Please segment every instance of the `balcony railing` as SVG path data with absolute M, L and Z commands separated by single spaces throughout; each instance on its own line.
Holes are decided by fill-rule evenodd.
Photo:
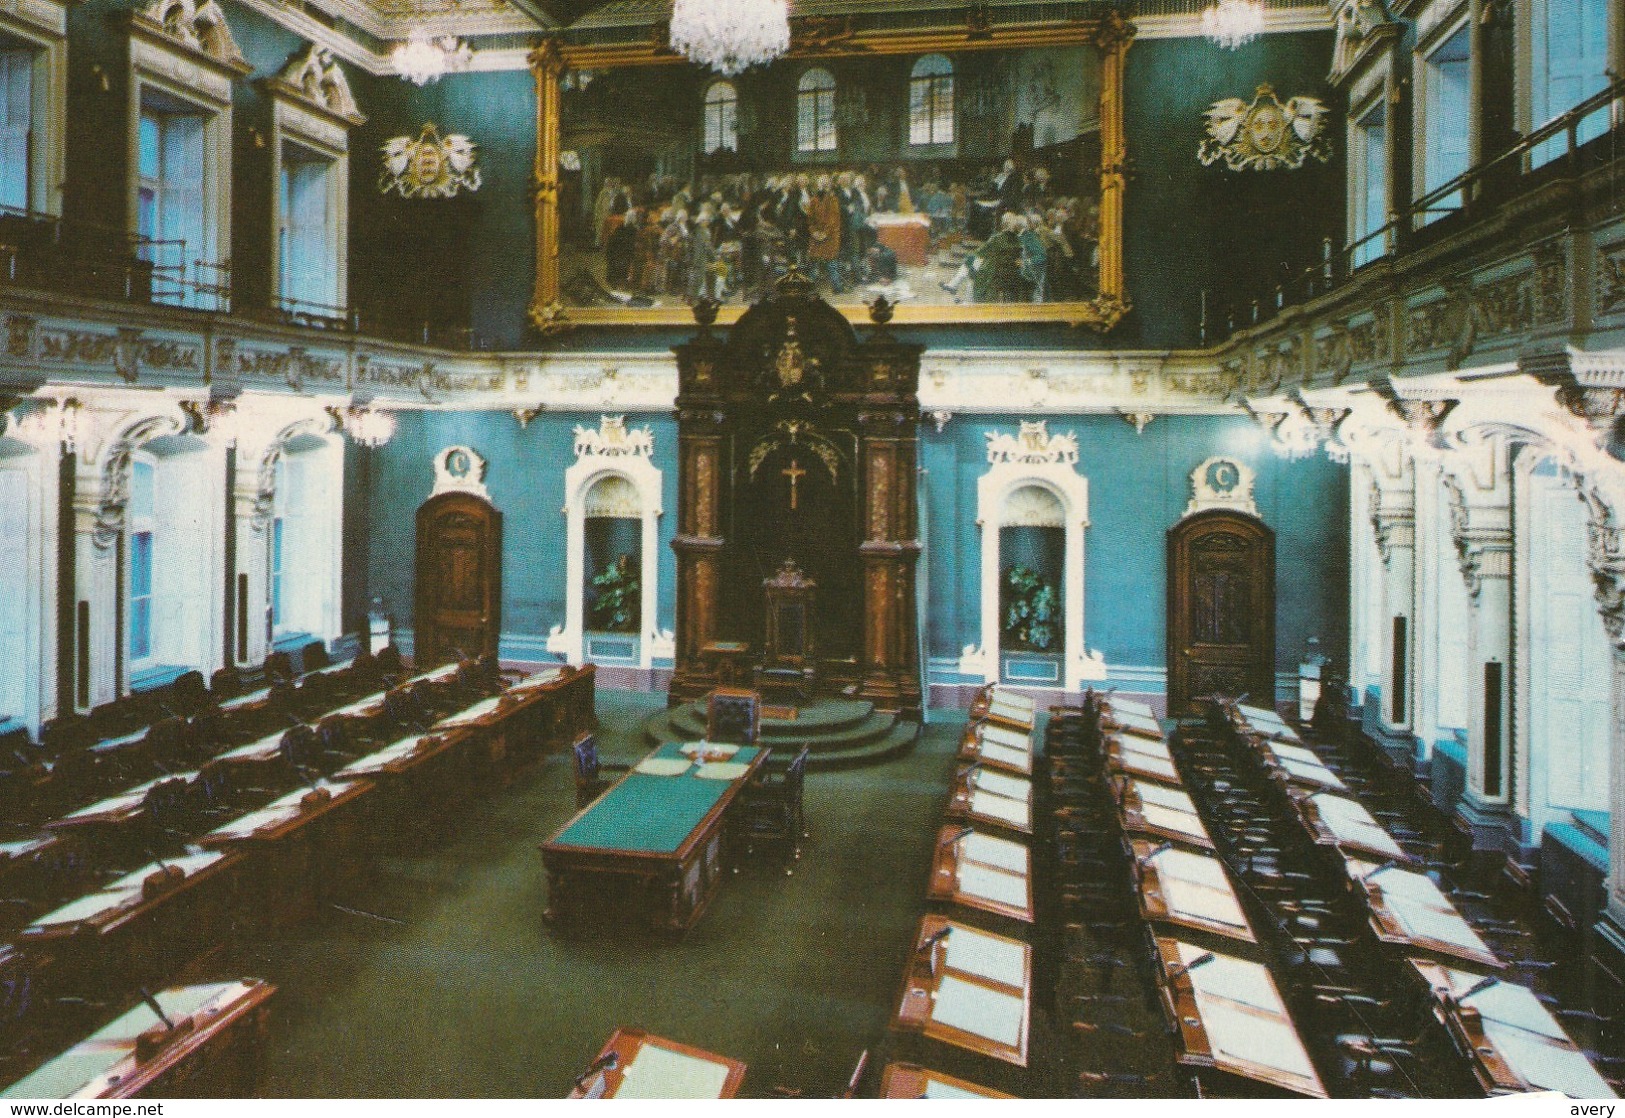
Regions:
M 120 302 L 180 307 L 207 314 L 229 314 L 234 310 L 231 263 L 201 260 L 185 241 L 151 239 L 103 225 L 0 206 L 0 288 L 13 287 Z M 375 308 L 279 298 L 260 310 L 238 306 L 235 310 L 250 317 L 297 327 L 456 350 L 488 349 L 465 324 L 452 321 L 428 321 L 403 317 L 386 303 Z
M 1415 199 L 1407 208 L 1390 215 L 1386 223 L 1339 247 L 1329 237 L 1322 242 L 1318 260 L 1299 266 L 1286 266 L 1279 282 L 1237 302 L 1222 307 L 1204 293 L 1200 338 L 1204 345 L 1222 343 L 1238 331 L 1267 322 L 1282 310 L 1333 292 L 1364 270 L 1381 261 L 1393 259 L 1464 230 L 1500 204 L 1556 178 L 1572 178 L 1588 168 L 1618 159 L 1621 132 L 1625 130 L 1625 80 L 1609 71 L 1610 85 L 1504 150 Z M 1606 112 L 1606 128 L 1598 137 L 1582 138 L 1588 122 Z M 1533 165 L 1538 148 L 1548 153 L 1555 140 L 1565 145 L 1561 154 Z

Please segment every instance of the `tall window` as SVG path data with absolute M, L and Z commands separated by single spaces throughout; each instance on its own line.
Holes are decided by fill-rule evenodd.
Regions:
M 955 137 L 954 82 L 952 62 L 945 56 L 938 53 L 921 57 L 912 68 L 910 87 L 910 145 L 953 144 Z
M 204 180 L 206 116 L 154 91 L 144 90 L 140 109 L 137 202 L 137 233 L 148 241 L 144 251 L 154 265 L 153 294 L 157 301 L 201 305 L 196 284 L 200 279 L 195 263 L 209 259 L 211 246 L 207 243 Z M 202 282 L 212 282 L 213 276 L 204 276 Z
M 275 469 L 273 516 L 270 527 L 268 564 L 269 568 L 268 588 L 271 629 L 274 636 L 283 626 L 284 553 L 285 509 L 287 478 L 286 457 L 279 457 Z
M 31 179 L 34 51 L 13 46 L 0 39 L 0 207 L 22 210 L 30 209 L 30 183 Z
M 1534 0 L 1529 6 L 1530 85 L 1529 92 L 1530 130 L 1536 129 L 1578 106 L 1582 101 L 1606 88 L 1608 81 L 1608 0 Z M 1607 130 L 1609 108 L 1604 105 L 1581 122 L 1577 138 L 1584 143 Z M 1540 166 L 1568 150 L 1566 136 L 1554 136 L 1531 152 L 1531 166 Z
M 837 147 L 837 140 L 834 108 L 836 85 L 833 75 L 821 68 L 813 68 L 804 73 L 798 84 L 797 107 L 797 152 L 834 152 Z
M 1350 133 L 1350 183 L 1351 242 L 1360 242 L 1354 253 L 1354 265 L 1358 266 L 1385 255 L 1386 237 L 1372 236 L 1384 227 L 1389 209 L 1389 164 L 1384 101 L 1380 99 L 1353 122 Z
M 1422 160 L 1423 179 L 1421 193 L 1429 193 L 1469 170 L 1472 118 L 1469 29 L 1464 25 L 1422 60 L 1425 90 L 1425 106 Z M 1424 222 L 1436 219 L 1446 210 L 1459 208 L 1463 199 L 1459 192 L 1432 203 L 1433 212 L 1423 216 Z
M 154 506 L 154 468 L 152 464 L 138 459 L 132 464 L 128 508 L 128 654 L 132 672 L 151 665 L 154 650 L 153 629 L 153 564 L 155 529 Z
M 280 193 L 281 227 L 279 231 L 279 295 L 286 309 L 336 315 L 339 298 L 336 236 L 332 200 L 334 161 L 293 143 L 284 142 L 282 150 Z
M 703 150 L 707 155 L 724 150 L 738 152 L 738 92 L 733 83 L 726 81 L 715 81 L 707 88 L 704 100 L 703 139 Z

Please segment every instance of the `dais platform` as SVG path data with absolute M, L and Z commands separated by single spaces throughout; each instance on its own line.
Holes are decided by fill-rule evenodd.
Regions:
M 811 750 L 808 768 L 829 770 L 878 763 L 910 752 L 919 736 L 920 723 L 899 718 L 896 714 L 876 710 L 872 702 L 824 698 L 797 709 L 797 717 L 790 720 L 761 717 L 761 743 L 773 749 L 775 758 L 789 758 L 805 746 Z M 702 701 L 663 710 L 644 720 L 644 735 L 653 743 L 696 741 L 705 737 L 706 709 Z

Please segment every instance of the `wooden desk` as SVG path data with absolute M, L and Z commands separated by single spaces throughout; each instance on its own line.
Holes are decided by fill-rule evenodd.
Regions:
M 1115 733 L 1102 739 L 1105 764 L 1108 772 L 1118 773 L 1174 787 L 1181 787 L 1183 782 L 1167 744 L 1162 740 L 1121 733 Z
M 1290 789 L 1289 794 L 1312 841 L 1318 845 L 1333 848 L 1346 857 L 1410 864 L 1414 861 L 1364 807 L 1356 801 L 1328 793 L 1313 793 L 1299 789 Z
M 57 958 L 59 978 L 77 992 L 90 991 L 104 997 L 108 989 L 131 989 L 138 985 L 163 982 L 197 956 L 229 940 L 244 860 L 238 855 L 207 850 L 168 861 L 169 872 L 154 862 L 37 918 L 16 937 L 18 946 L 49 951 Z
M 879 1093 L 881 1099 L 1010 1099 L 1015 1097 L 1010 1095 L 910 1063 L 890 1063 L 883 1070 Z
M 963 761 L 978 762 L 987 768 L 1031 778 L 1033 766 L 1033 743 L 1031 733 L 988 723 L 976 724 L 968 724 L 962 738 L 959 756 Z
M 1017 940 L 998 936 L 934 915 L 925 916 L 910 953 L 892 1029 L 923 1035 L 1021 1068 L 1027 1067 L 1032 976 L 1031 947 Z M 949 933 L 927 949 L 925 945 L 945 929 Z
M 1132 709 L 1120 709 L 1110 706 L 1102 706 L 1098 727 L 1103 735 L 1118 732 L 1135 734 L 1157 740 L 1165 740 L 1165 735 L 1161 725 L 1149 711 L 1147 707 L 1144 714 Z
M 1015 691 L 995 685 L 989 685 L 978 692 L 969 709 L 969 720 L 973 722 L 984 719 L 1007 726 L 1020 731 L 1030 733 L 1035 726 L 1036 708 L 1032 699 Z
M 617 1028 L 597 1057 L 600 1062 L 613 1055 L 613 1065 L 593 1074 L 567 1096 L 571 1099 L 600 1098 L 676 1100 L 685 1099 L 723 1099 L 736 1097 L 747 1069 L 745 1063 L 635 1029 Z
M 175 1028 L 170 1031 L 143 1001 L 79 1044 L 46 1063 L 1 1092 L 0 1097 L 14 1099 L 122 1099 L 153 1095 L 163 1097 L 248 1097 L 256 1093 L 269 1001 L 276 988 L 255 978 L 235 982 L 179 987 L 160 991 L 154 996 Z
M 1593 1099 L 1618 1097 L 1539 999 L 1527 988 L 1474 972 L 1465 971 L 1415 958 L 1409 963 L 1428 990 L 1433 1016 L 1444 1026 L 1459 1054 L 1466 1060 L 1483 1090 L 1489 1096 L 1555 1090 L 1574 1098 Z
M 1128 777 L 1112 777 L 1110 782 L 1118 803 L 1120 823 L 1125 836 L 1148 836 L 1156 840 L 1166 840 L 1203 851 L 1216 849 L 1189 795 L 1181 789 Z
M 928 895 L 930 899 L 991 913 L 1028 924 L 1034 921 L 1030 852 L 1024 844 L 952 825 L 941 827 L 936 843 Z
M 239 851 L 252 857 L 245 874 L 246 893 L 242 916 L 262 932 L 288 927 L 314 913 L 319 906 L 341 893 L 361 874 L 360 810 L 374 785 L 365 780 L 322 783 L 318 789 L 300 788 L 201 837 L 198 843 L 206 849 Z
M 1178 1063 L 1209 1069 L 1293 1094 L 1321 1098 L 1328 1097 L 1268 970 L 1260 964 L 1213 952 L 1173 938 L 1155 939 L 1159 992 L 1167 1018 L 1178 1036 Z
M 1423 874 L 1392 866 L 1378 866 L 1352 859 L 1346 862 L 1347 872 L 1361 892 L 1368 910 L 1370 926 L 1379 941 L 1411 953 L 1500 970 L 1505 966 L 1431 879 Z
M 736 641 L 710 641 L 701 647 L 701 657 L 711 665 L 719 685 L 732 686 L 742 684 L 750 652 L 749 643 Z
M 729 806 L 765 763 L 772 750 L 741 745 L 731 761 L 696 764 L 673 742 L 651 752 L 600 798 L 577 814 L 541 849 L 549 878 L 549 920 L 577 915 L 595 891 L 624 894 L 628 888 L 640 892 L 652 927 L 681 933 L 698 920 L 720 885 L 723 869 L 723 827 Z
M 1252 739 L 1265 770 L 1286 784 L 1321 791 L 1348 792 L 1346 784 L 1309 749 L 1273 739 Z
M 1222 863 L 1217 858 L 1172 847 L 1164 849 L 1142 838 L 1130 841 L 1131 865 L 1141 917 L 1149 922 L 1165 924 L 1218 937 L 1225 941 L 1256 944 L 1257 940 Z
M 144 813 L 147 795 L 157 785 L 175 781 L 190 785 L 199 775 L 197 770 L 158 777 L 137 785 L 122 793 L 109 797 L 44 824 L 47 830 L 57 832 L 82 827 L 116 828 L 141 817 Z
M 946 812 L 948 817 L 991 828 L 1000 832 L 1025 837 L 1033 834 L 1031 783 L 1017 777 L 981 769 L 959 771 Z

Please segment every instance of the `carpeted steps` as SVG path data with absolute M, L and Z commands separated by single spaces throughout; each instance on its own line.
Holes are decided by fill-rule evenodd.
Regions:
M 762 739 L 780 757 L 792 755 L 806 745 L 811 751 L 808 762 L 809 769 L 833 770 L 875 763 L 907 754 L 919 736 L 920 724 L 877 709 L 868 701 L 822 700 L 799 709 L 794 720 L 763 718 L 761 725 Z M 706 705 L 696 702 L 662 711 L 645 720 L 643 728 L 646 739 L 654 744 L 700 740 L 705 737 Z

